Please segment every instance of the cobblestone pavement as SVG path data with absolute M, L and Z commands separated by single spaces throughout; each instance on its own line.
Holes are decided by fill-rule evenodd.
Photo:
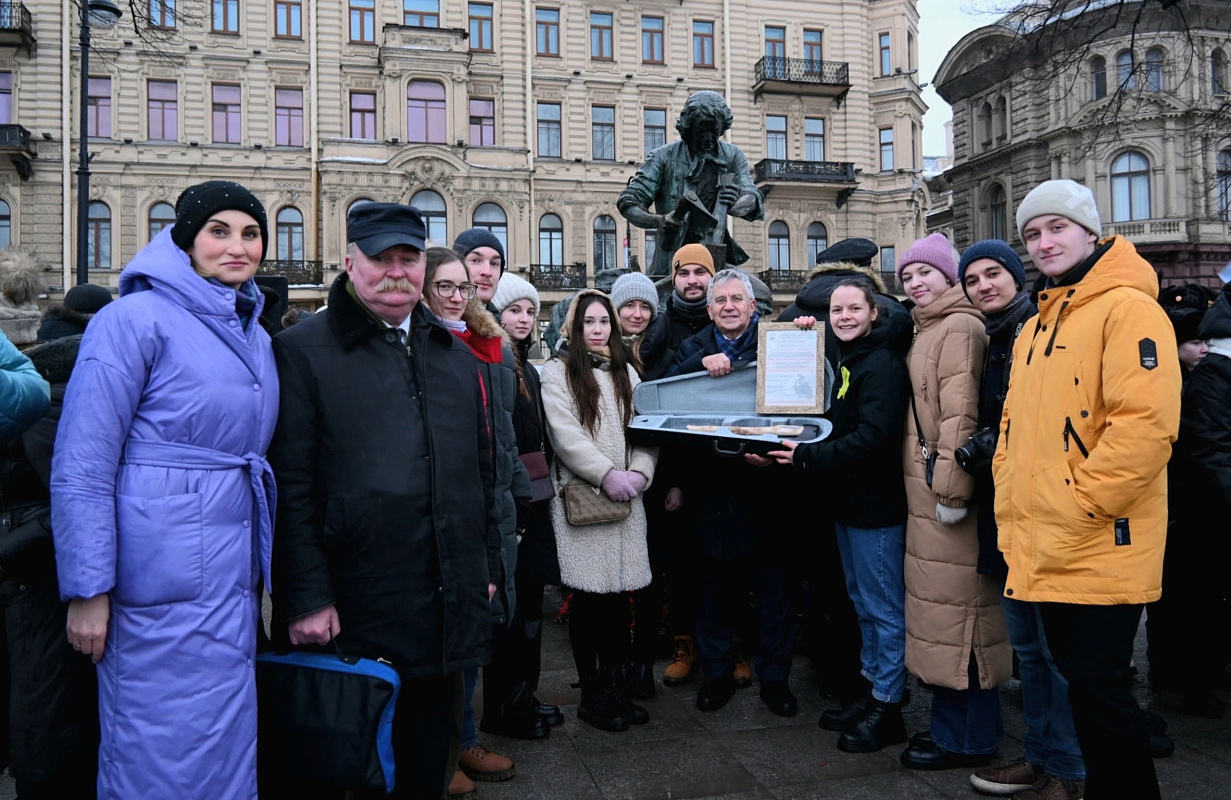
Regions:
M 725 800 L 815 800 L 820 798 L 933 800 L 978 797 L 968 783 L 968 770 L 921 774 L 902 768 L 897 760 L 901 745 L 870 755 L 845 754 L 834 747 L 835 734 L 817 728 L 820 711 L 837 705 L 820 697 L 805 658 L 796 657 L 791 684 L 800 701 L 800 713 L 794 718 L 779 718 L 764 708 L 754 687 L 741 690 L 726 708 L 705 715 L 694 708 L 698 679 L 682 687 L 666 688 L 659 681 L 657 697 L 645 703 L 651 722 L 620 734 L 603 732 L 577 720 L 575 712 L 580 693 L 568 686 L 575 678 L 565 625 L 545 623 L 544 670 L 538 695 L 545 701 L 565 705 L 567 721 L 544 741 L 528 742 L 481 734 L 484 746 L 515 758 L 518 775 L 505 783 L 479 783 L 481 800 L 675 800 L 681 798 L 721 798 Z M 1138 636 L 1136 661 L 1143 675 L 1137 686 L 1138 701 L 1165 716 L 1177 747 L 1174 755 L 1156 762 L 1164 799 L 1170 800 L 1226 800 L 1231 797 L 1231 718 L 1210 721 L 1179 713 L 1176 696 L 1153 696 L 1145 685 L 1144 633 Z M 1008 759 L 1022 754 L 1021 696 L 1015 680 L 1002 689 L 1007 733 L 1000 741 L 1001 755 Z M 906 716 L 909 731 L 926 729 L 929 695 L 911 682 L 914 694 Z M 0 777 L 0 800 L 17 797 L 8 775 Z

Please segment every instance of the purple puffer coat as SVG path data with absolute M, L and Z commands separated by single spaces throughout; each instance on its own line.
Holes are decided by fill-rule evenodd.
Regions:
M 102 309 L 90 323 L 68 388 L 54 452 L 52 479 L 52 519 L 62 599 L 111 594 L 111 615 L 104 656 L 98 667 L 101 723 L 98 800 L 146 798 L 234 800 L 256 798 L 256 700 L 253 662 L 260 611 L 260 576 L 268 571 L 275 489 L 264 455 L 276 422 L 279 392 L 270 339 L 258 322 L 261 300 L 245 330 L 235 311 L 235 291 L 206 281 L 193 272 L 186 254 L 172 243 L 169 229 L 160 233 L 121 273 L 119 300 Z

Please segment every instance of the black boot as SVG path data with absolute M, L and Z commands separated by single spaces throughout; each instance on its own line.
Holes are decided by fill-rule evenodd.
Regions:
M 618 732 L 627 730 L 629 723 L 621 714 L 617 695 L 612 688 L 608 680 L 600 680 L 599 675 L 593 674 L 582 678 L 581 684 L 582 692 L 582 699 L 577 712 L 578 718 L 602 730 Z
M 629 724 L 639 725 L 648 723 L 649 715 L 646 709 L 633 703 L 629 697 L 627 682 L 624 678 L 624 668 L 617 668 L 604 673 L 605 680 L 619 714 Z
M 908 737 L 901 711 L 901 704 L 886 703 L 872 698 L 865 713 L 852 721 L 837 739 L 837 747 L 844 752 L 857 753 L 869 753 L 878 751 L 888 745 L 906 742 Z
M 647 663 L 636 663 L 628 665 L 625 672 L 628 690 L 630 697 L 637 700 L 647 700 L 653 698 L 656 693 L 655 681 L 653 671 L 653 662 Z
M 546 722 L 549 727 L 556 727 L 564 723 L 564 716 L 563 712 L 559 706 L 544 703 L 535 696 L 532 691 L 530 698 L 535 708 L 537 714 Z
M 538 712 L 538 703 L 524 682 L 518 682 L 508 693 L 497 708 L 490 711 L 485 710 L 479 729 L 484 732 L 514 738 L 531 740 L 544 738 L 550 734 L 550 725 Z
M 824 711 L 819 720 L 818 724 L 821 729 L 840 732 L 845 730 L 848 725 L 862 715 L 868 710 L 871 700 L 871 684 L 865 684 L 865 690 L 863 694 L 847 704 L 841 709 L 832 709 Z

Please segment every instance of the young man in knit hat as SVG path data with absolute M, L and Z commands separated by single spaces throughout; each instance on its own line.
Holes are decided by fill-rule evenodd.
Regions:
M 654 380 L 664 377 L 673 360 L 680 344 L 711 323 L 706 302 L 706 292 L 715 271 L 712 258 L 707 248 L 697 242 L 678 248 L 671 265 L 673 290 L 666 300 L 661 314 L 657 315 L 645 333 L 640 352 L 644 368 L 642 375 L 643 380 Z
M 1120 797 L 1159 798 L 1145 719 L 1131 693 L 1133 643 L 1145 603 L 1159 599 L 1167 521 L 1166 467 L 1179 426 L 1180 372 L 1174 333 L 1157 301 L 1158 283 L 1152 268 L 1122 236 L 1099 241 L 1100 219 L 1091 190 L 1069 179 L 1041 183 L 1018 205 L 1017 228 L 1037 268 L 1047 278 L 1039 294 L 1039 314 L 1027 323 L 1014 348 L 1010 382 L 993 466 L 998 540 L 1008 566 L 1005 597 L 1037 605 L 1047 642 L 1061 674 L 1067 679 L 1077 735 L 1086 764 L 1086 800 Z
M 496 312 L 490 305 L 506 267 L 505 248 L 500 239 L 492 232 L 485 228 L 472 228 L 462 232 L 454 241 L 453 250 L 463 259 L 471 278 L 478 288 L 476 294 L 480 301 L 489 307 L 490 311 Z

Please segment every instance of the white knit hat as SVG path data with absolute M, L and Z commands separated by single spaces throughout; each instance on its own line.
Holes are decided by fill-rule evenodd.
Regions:
M 536 317 L 541 307 L 539 295 L 535 287 L 530 283 L 513 272 L 506 272 L 501 275 L 495 292 L 491 301 L 498 314 L 514 302 L 523 299 L 529 299 L 533 304 Z
M 1019 235 L 1024 239 L 1023 230 L 1027 223 L 1038 217 L 1051 214 L 1065 217 L 1077 223 L 1097 236 L 1101 235 L 1101 223 L 1095 199 L 1090 189 L 1072 180 L 1048 180 L 1034 188 L 1019 205 L 1015 216 Z

